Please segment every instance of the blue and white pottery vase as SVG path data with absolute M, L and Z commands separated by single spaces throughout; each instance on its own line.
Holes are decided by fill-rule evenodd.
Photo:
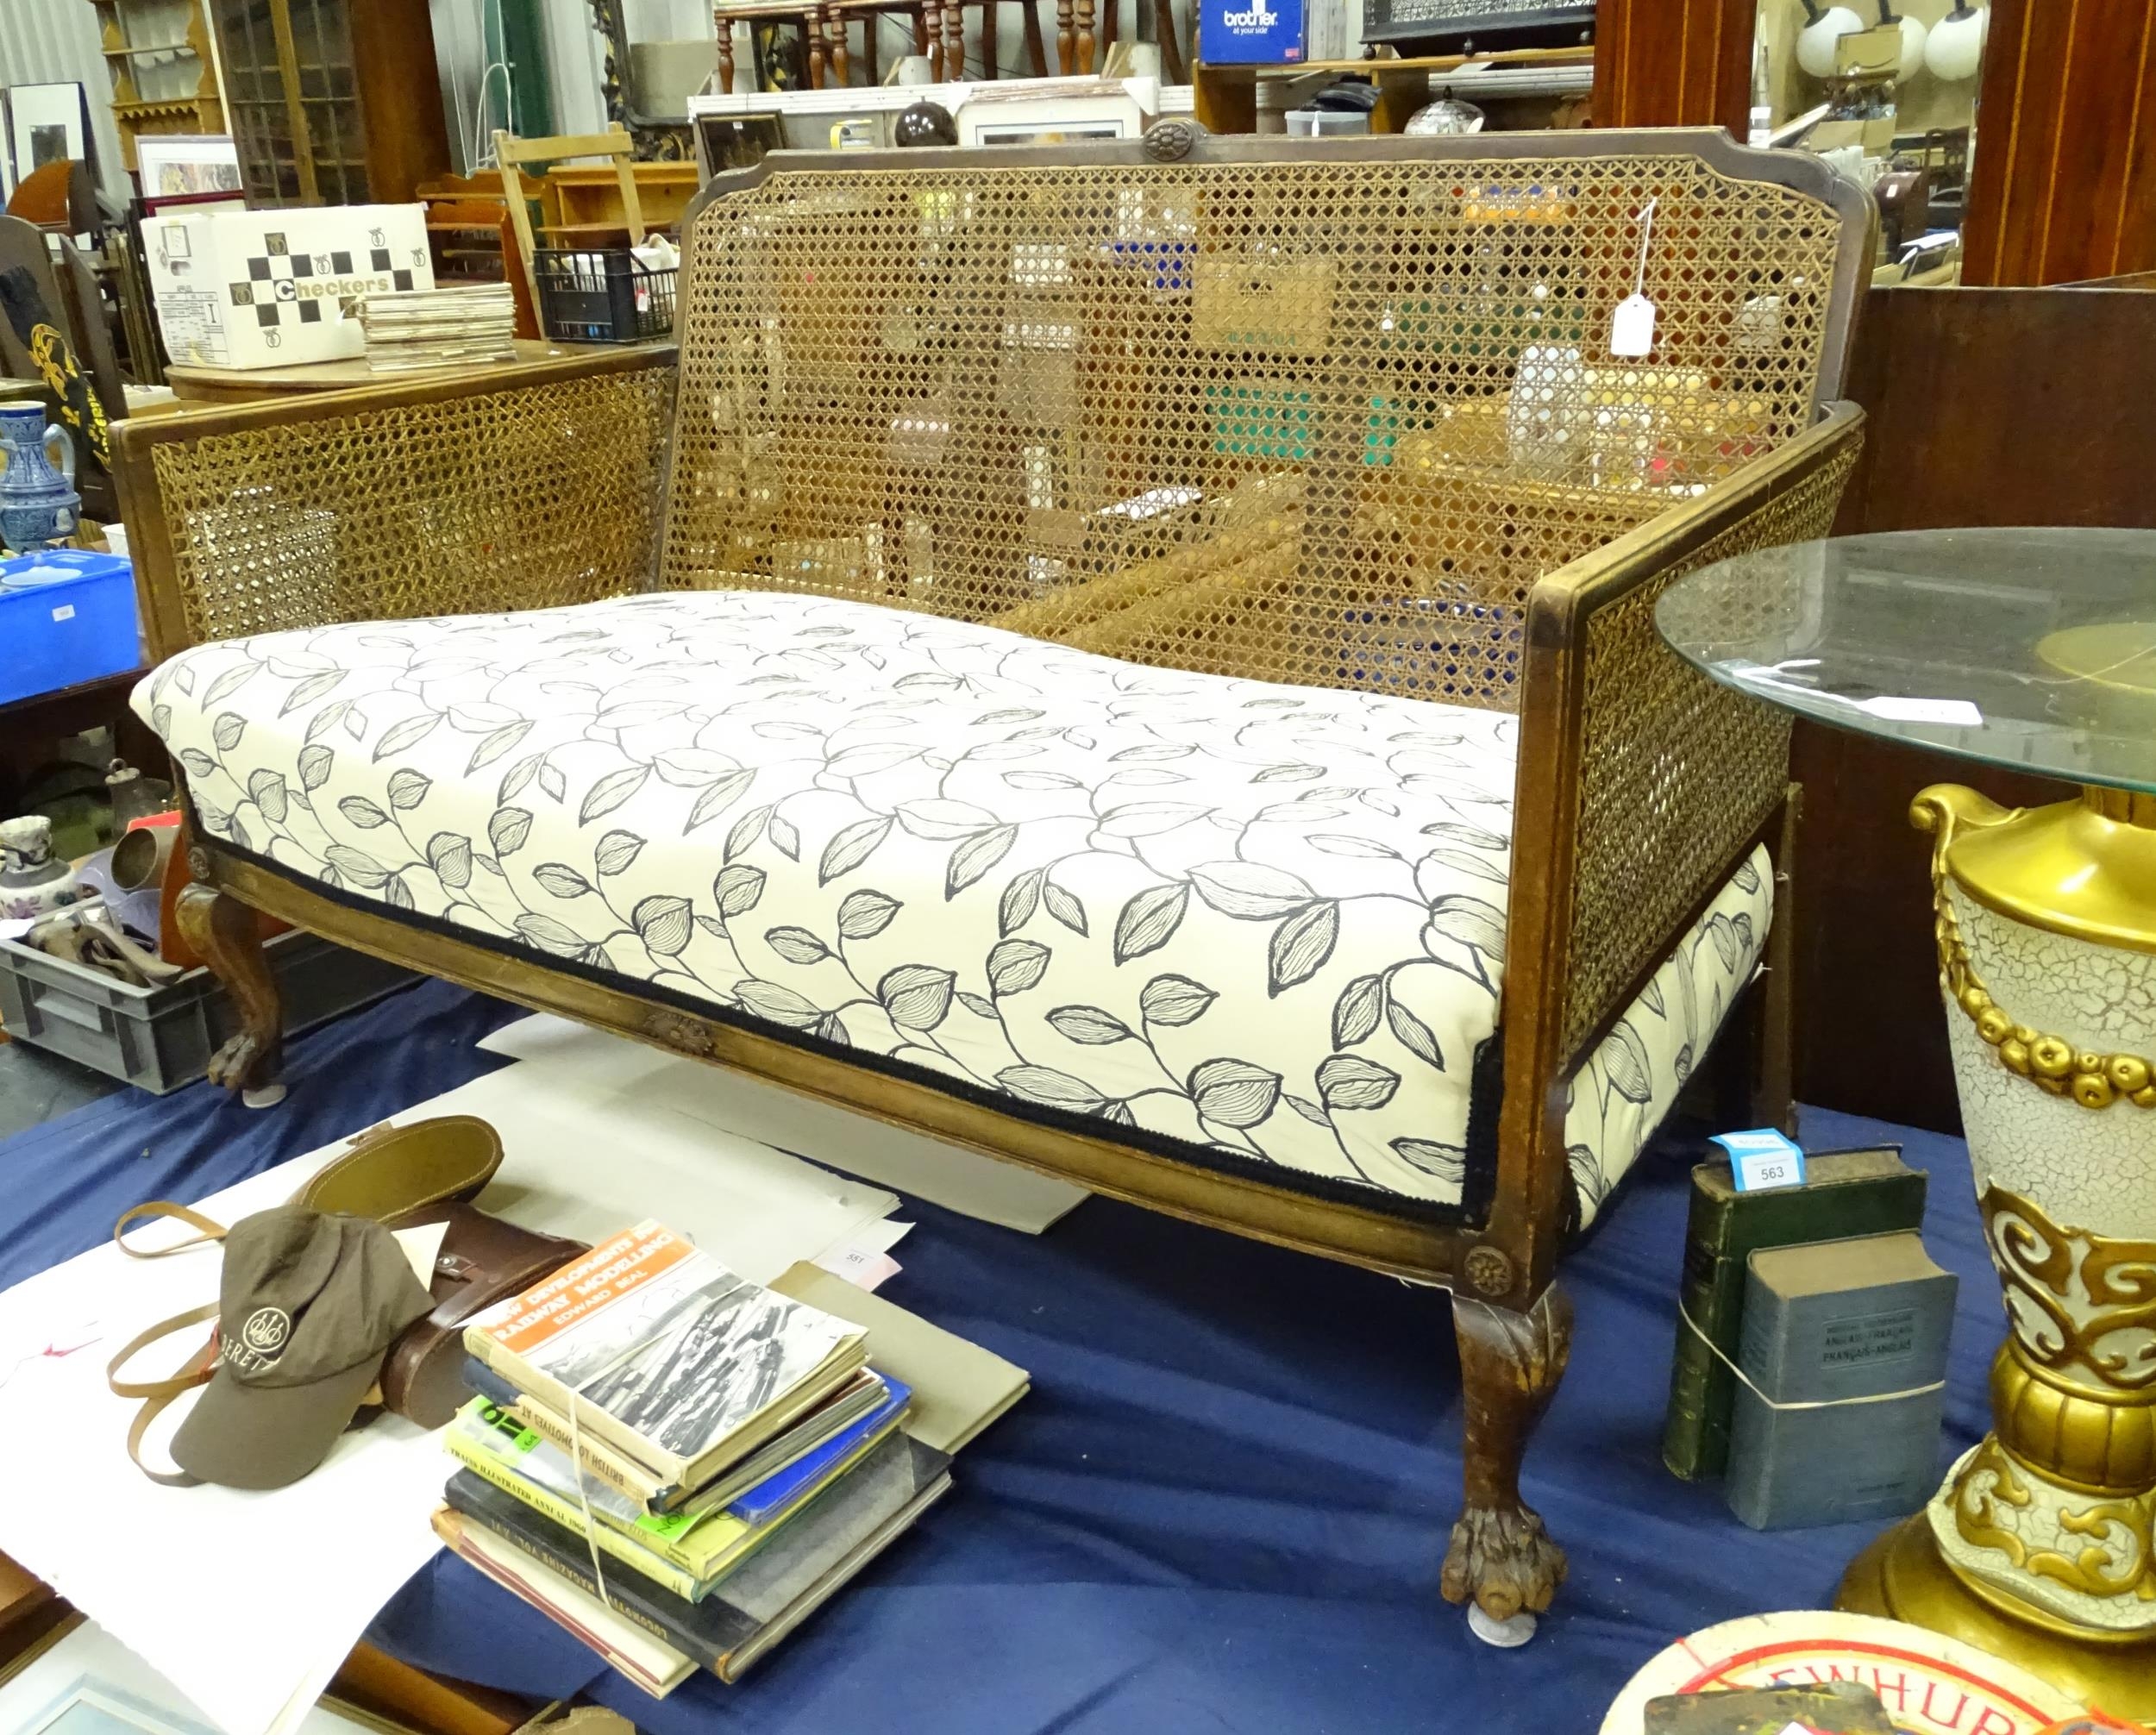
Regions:
M 66 861 L 53 857 L 52 821 L 45 816 L 28 815 L 0 823 L 0 918 L 16 919 L 39 917 L 86 899 L 90 894 Z
M 72 447 L 63 429 L 47 423 L 42 404 L 0 406 L 0 542 L 16 552 L 29 552 L 75 534 L 81 501 L 72 485 L 74 463 Z M 56 470 L 47 456 L 49 443 L 58 438 L 62 467 Z

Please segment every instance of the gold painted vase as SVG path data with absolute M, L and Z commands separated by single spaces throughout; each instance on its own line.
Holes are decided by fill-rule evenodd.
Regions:
M 1875 1543 L 1849 1569 L 1842 1606 L 1893 1615 L 1971 1641 L 2115 1713 L 2156 1714 L 2156 797 L 2097 788 L 2050 808 L 2009 811 L 1963 787 L 1937 785 L 1915 798 L 1913 822 L 1933 833 L 1936 932 L 1959 1095 L 1988 1246 L 2002 1287 L 2009 1332 L 1990 1372 L 1994 1431 L 1959 1461 L 1927 1509 Z

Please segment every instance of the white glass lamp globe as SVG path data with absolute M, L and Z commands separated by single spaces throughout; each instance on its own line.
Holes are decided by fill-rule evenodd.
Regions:
M 1891 9 L 1893 0 L 1880 0 L 1880 21 L 1883 25 L 1897 25 L 1902 36 L 1896 73 L 1896 82 L 1905 83 L 1924 69 L 1928 32 L 1922 22 L 1906 14 L 1896 15 Z
M 1977 74 L 1988 28 L 1988 9 L 1971 8 L 1964 1 L 1931 28 L 1925 47 L 1925 61 L 1933 76 L 1949 82 L 1968 79 Z
M 1840 37 L 1863 28 L 1858 15 L 1846 6 L 1835 5 L 1822 9 L 1806 0 L 1808 21 L 1796 40 L 1796 55 L 1802 70 L 1817 79 L 1831 76 L 1835 72 L 1835 44 Z

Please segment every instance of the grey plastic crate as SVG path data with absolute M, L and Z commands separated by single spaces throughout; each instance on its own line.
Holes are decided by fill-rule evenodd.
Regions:
M 204 1076 L 210 1055 L 236 1030 L 239 1019 L 224 991 L 206 968 L 197 968 L 156 989 L 138 988 L 11 941 L 0 940 L 0 1023 L 9 1037 L 55 1052 L 155 1093 L 164 1093 Z M 309 934 L 292 930 L 268 939 L 264 948 L 280 987 L 289 1037 L 413 981 L 413 973 Z

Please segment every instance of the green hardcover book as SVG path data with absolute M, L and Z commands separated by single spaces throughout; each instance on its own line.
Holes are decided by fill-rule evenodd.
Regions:
M 1738 1352 L 1749 1254 L 1759 1249 L 1921 1228 L 1927 1176 L 1902 1162 L 1899 1145 L 1807 1154 L 1804 1186 L 1746 1193 L 1737 1192 L 1727 1160 L 1695 1166 L 1679 1296 L 1681 1308 L 1698 1331 L 1679 1321 L 1664 1444 L 1664 1463 L 1680 1478 L 1695 1480 L 1720 1474 L 1727 1464 L 1736 1387 L 1735 1376 L 1708 1344 L 1733 1361 Z

